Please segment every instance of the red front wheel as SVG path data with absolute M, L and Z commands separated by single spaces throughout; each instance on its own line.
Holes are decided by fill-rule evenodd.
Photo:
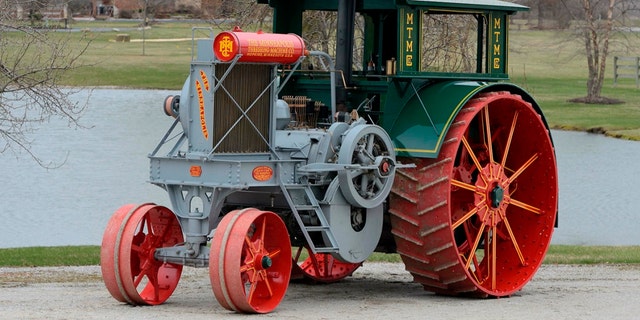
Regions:
M 116 300 L 134 305 L 154 305 L 161 304 L 167 300 L 175 290 L 181 275 L 182 266 L 159 261 L 154 258 L 154 252 L 158 248 L 173 246 L 183 242 L 183 236 L 178 220 L 171 210 L 165 207 L 152 204 L 146 204 L 139 206 L 129 204 L 118 209 L 109 221 L 103 237 L 101 249 L 101 268 L 103 280 L 109 292 Z
M 210 256 L 210 278 L 216 300 L 226 309 L 247 313 L 268 313 L 276 308 L 284 296 L 288 287 L 291 271 L 291 246 L 286 226 L 280 217 L 273 212 L 263 211 L 253 208 L 230 211 L 220 222 L 212 238 Z

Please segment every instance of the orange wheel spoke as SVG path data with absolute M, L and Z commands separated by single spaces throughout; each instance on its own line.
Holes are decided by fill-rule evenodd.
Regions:
M 480 191 L 479 191 L 477 187 L 471 184 L 466 183 L 455 179 L 452 179 L 450 180 L 452 185 L 460 188 L 474 192 L 480 194 L 484 194 Z
M 256 252 L 258 252 L 258 248 L 255 247 L 255 245 L 248 236 L 245 236 L 245 243 L 247 247 L 246 249 L 247 253 L 251 254 L 252 257 L 255 257 Z
M 495 225 L 490 229 L 492 229 L 491 234 L 492 237 L 491 242 L 491 268 L 492 290 L 495 290 L 496 286 L 497 266 L 496 267 L 497 259 L 497 252 L 496 248 L 497 244 L 497 236 L 496 227 Z M 495 214 L 492 214 L 492 219 L 496 220 L 495 219 Z
M 154 272 L 153 274 L 149 275 L 147 275 L 148 281 L 148 285 L 151 285 L 153 289 L 153 301 L 157 301 L 159 300 L 160 290 L 157 275 L 157 270 L 153 270 Z
M 514 116 L 510 130 L 504 153 L 502 158 L 501 167 L 504 168 L 506 167 L 506 162 L 510 148 L 518 117 L 519 111 L 516 110 Z
M 510 184 L 515 180 L 516 180 L 518 176 L 524 172 L 533 162 L 537 160 L 538 156 L 538 154 L 535 154 L 524 164 L 515 172 L 513 174 L 508 180 L 508 184 Z
M 480 208 L 477 206 L 467 213 L 461 218 L 459 220 L 452 224 L 452 230 L 454 230 L 478 212 Z M 482 207 L 486 209 L 486 205 Z
M 524 266 L 526 265 L 524 258 L 524 256 L 519 246 L 506 216 L 503 212 L 500 212 L 501 216 L 506 228 L 512 243 L 517 254 L 523 267 Z
M 273 258 L 280 254 L 281 250 L 279 248 L 269 253 L 268 256 L 271 258 Z
M 144 277 L 145 270 L 141 270 L 141 271 L 138 275 L 134 276 L 134 287 L 137 287 L 140 283 Z
M 477 235 L 472 248 L 471 247 L 469 258 L 468 256 L 467 262 L 465 266 L 466 269 L 469 269 L 470 265 L 470 264 L 473 260 L 475 256 L 475 252 L 482 237 L 484 230 L 485 226 L 484 222 L 480 228 Z
M 131 250 L 134 252 L 138 253 L 142 253 L 143 251 L 143 249 L 138 245 L 133 245 L 132 243 Z
M 539 215 L 540 214 L 542 213 L 542 210 L 538 208 L 527 204 L 517 200 L 510 198 L 506 200 L 508 203 L 521 208 L 523 209 Z
M 318 260 L 314 254 L 310 253 L 311 264 L 313 269 L 314 269 L 315 274 L 322 276 L 324 276 L 320 274 L 320 272 Z
M 263 221 L 261 227 L 261 233 L 259 239 L 261 240 L 261 244 L 264 245 L 266 230 L 266 224 L 267 226 L 266 218 L 263 217 Z
M 242 273 L 247 272 L 254 269 L 254 266 L 250 264 L 245 264 L 240 267 L 240 272 Z
M 252 273 L 250 281 L 249 279 L 250 284 L 250 288 L 249 292 L 247 296 L 247 300 L 250 304 L 252 302 L 254 294 L 257 288 L 258 282 L 258 277 L 259 277 L 258 273 L 254 272 L 255 273 Z
M 462 138 L 461 140 L 467 150 L 468 153 L 471 158 L 479 172 L 482 172 L 482 167 L 473 150 L 467 140 L 465 136 L 460 137 Z M 480 175 L 485 182 L 485 184 L 487 183 L 486 178 L 481 173 Z
M 488 150 L 489 156 L 489 162 L 491 165 L 494 161 L 493 160 L 493 149 L 492 142 L 491 136 L 492 138 L 490 126 L 489 108 L 485 107 L 484 110 L 484 120 L 486 139 L 485 143 Z
M 274 294 L 271 285 L 270 280 L 268 277 L 266 272 L 264 270 L 262 274 L 263 282 L 267 289 L 269 294 L 269 297 L 272 297 Z

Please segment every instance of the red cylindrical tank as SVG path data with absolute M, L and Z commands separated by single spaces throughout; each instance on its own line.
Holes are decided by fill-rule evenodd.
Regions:
M 304 40 L 299 36 L 295 34 L 277 34 L 257 32 L 243 32 L 236 30 L 222 32 L 215 37 L 213 44 L 213 50 L 215 55 L 218 60 L 225 62 L 233 60 L 239 54 L 243 54 L 239 61 L 244 62 L 252 62 L 273 63 L 288 64 L 295 63 L 302 56 L 308 54 L 305 47 Z

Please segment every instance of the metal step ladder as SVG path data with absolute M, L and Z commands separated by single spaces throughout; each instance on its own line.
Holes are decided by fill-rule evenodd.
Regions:
M 300 227 L 309 247 L 313 253 L 334 253 L 339 251 L 337 243 L 319 203 L 309 185 L 299 184 L 281 184 L 281 188 L 286 199 Z M 299 211 L 313 211 L 318 219 L 319 225 L 305 225 Z M 322 239 L 329 242 L 329 246 L 324 243 L 320 244 L 314 243 L 311 236 L 312 233 L 318 233 L 322 235 Z

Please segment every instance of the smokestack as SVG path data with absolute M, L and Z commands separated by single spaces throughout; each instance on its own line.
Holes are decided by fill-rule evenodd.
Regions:
M 343 72 L 344 79 L 347 86 L 351 86 L 353 47 L 353 43 L 355 23 L 355 16 L 356 0 L 339 0 L 338 3 L 337 38 L 336 59 L 336 68 Z M 346 101 L 346 89 L 343 85 L 342 81 L 337 81 L 336 99 L 339 103 Z

